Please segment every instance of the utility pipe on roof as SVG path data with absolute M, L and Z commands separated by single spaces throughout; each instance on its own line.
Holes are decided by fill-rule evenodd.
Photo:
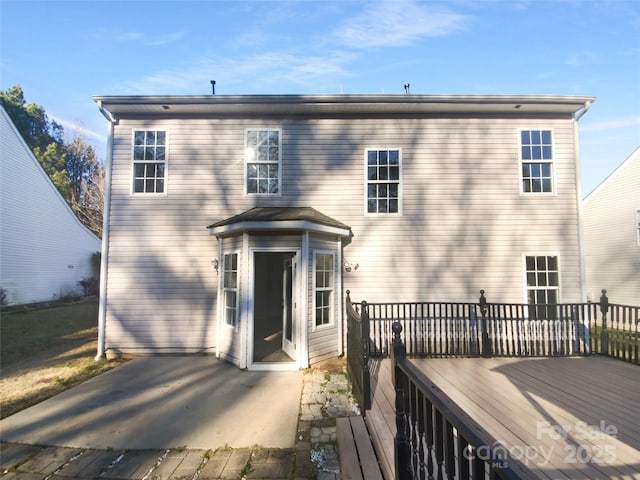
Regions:
M 105 354 L 106 312 L 106 301 L 107 277 L 109 234 L 110 230 L 109 225 L 111 194 L 112 162 L 112 153 L 114 126 L 118 120 L 107 110 L 103 106 L 101 101 L 97 101 L 98 108 L 108 121 L 107 130 L 107 144 L 105 184 L 105 188 L 103 214 L 103 224 L 101 254 L 100 281 L 99 300 L 98 333 L 98 343 L 95 361 L 99 360 L 103 358 Z

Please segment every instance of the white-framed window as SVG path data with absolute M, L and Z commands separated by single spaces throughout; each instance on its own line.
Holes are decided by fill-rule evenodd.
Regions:
M 635 209 L 635 221 L 636 225 L 637 241 L 637 245 L 640 246 L 640 208 Z
M 167 132 L 164 130 L 134 130 L 133 135 L 132 160 L 132 194 L 166 194 L 167 148 Z
M 223 255 L 223 263 L 222 270 L 223 274 L 224 318 L 224 322 L 227 326 L 236 327 L 237 323 L 238 309 L 238 253 L 228 253 Z
M 553 147 L 552 134 L 552 130 L 520 130 L 520 137 L 521 179 L 521 188 L 523 193 L 554 193 L 554 188 Z
M 281 129 L 246 129 L 245 134 L 245 147 L 244 154 L 246 167 L 245 171 L 246 179 L 246 194 L 275 195 L 281 194 Z
M 401 166 L 402 158 L 401 149 L 395 148 L 393 149 L 367 149 L 365 153 L 366 199 L 366 212 L 369 214 L 397 214 L 401 212 Z
M 316 251 L 314 254 L 314 308 L 315 328 L 333 324 L 334 279 L 335 273 L 335 257 L 333 253 L 328 252 Z
M 560 287 L 560 282 L 559 278 L 560 272 L 558 255 L 525 255 L 525 269 L 527 296 L 527 301 L 529 305 L 529 318 L 533 319 L 550 320 L 558 318 L 557 305 L 559 301 Z

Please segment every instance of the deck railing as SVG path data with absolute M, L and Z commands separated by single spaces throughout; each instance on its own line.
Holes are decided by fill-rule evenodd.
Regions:
M 405 346 L 401 340 L 402 325 L 396 321 L 392 327 L 393 337 L 391 348 L 393 382 L 395 390 L 396 434 L 394 442 L 395 476 L 397 480 L 451 479 L 464 480 L 496 479 L 511 480 L 527 478 L 529 474 L 524 466 L 516 459 L 506 457 L 505 452 L 494 440 L 470 425 L 451 408 L 451 401 L 435 387 L 425 384 L 419 371 L 407 360 Z
M 609 304 L 605 289 L 598 303 L 579 303 L 548 305 L 488 303 L 483 290 L 477 303 L 416 302 L 412 303 L 353 303 L 347 291 L 348 345 L 348 363 L 354 386 L 365 412 L 370 402 L 367 358 L 392 356 L 392 372 L 395 391 L 396 432 L 395 441 L 395 471 L 397 480 L 434 478 L 443 479 L 506 479 L 527 478 L 530 474 L 517 460 L 505 458 L 503 449 L 479 430 L 474 429 L 451 408 L 452 402 L 436 387 L 425 384 L 419 371 L 407 360 L 407 356 L 557 356 L 601 354 L 636 364 L 640 364 L 640 307 Z
M 363 416 L 367 410 L 371 408 L 370 378 L 368 361 L 369 357 L 369 326 L 368 311 L 366 302 L 362 302 L 358 307 L 358 312 L 353 306 L 350 300 L 350 293 L 347 289 L 346 313 L 347 321 L 347 367 L 349 375 L 352 381 L 352 387 L 353 393 L 361 408 Z
M 369 322 L 369 356 L 374 357 L 387 357 L 393 336 L 392 325 L 397 320 L 403 327 L 401 339 L 406 346 L 407 356 L 557 356 L 603 354 L 636 364 L 640 363 L 639 347 L 640 341 L 640 307 L 609 304 L 605 289 L 598 303 L 534 304 L 489 303 L 482 290 L 478 303 L 426 302 L 386 303 L 366 303 Z M 361 304 L 352 304 L 356 313 L 361 309 Z

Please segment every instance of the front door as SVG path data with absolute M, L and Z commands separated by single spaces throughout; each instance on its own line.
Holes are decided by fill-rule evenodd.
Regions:
M 252 364 L 292 363 L 296 361 L 296 297 L 295 252 L 269 251 L 256 251 L 254 258 L 254 284 L 253 307 Z
M 292 359 L 296 359 L 295 344 L 295 324 L 293 320 L 296 306 L 293 300 L 295 297 L 294 293 L 295 279 L 295 257 L 284 259 L 282 280 L 283 288 L 283 296 L 282 300 L 283 310 L 283 326 L 282 349 Z

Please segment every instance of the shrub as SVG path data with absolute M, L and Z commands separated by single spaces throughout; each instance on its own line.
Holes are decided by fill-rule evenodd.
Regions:
M 84 297 L 93 296 L 97 296 L 99 293 L 99 280 L 94 277 L 91 277 L 80 280 L 77 284 L 82 287 L 84 292 Z
M 91 261 L 93 272 L 95 276 L 99 276 L 100 272 L 101 264 L 101 251 L 97 251 L 93 253 L 91 257 Z
M 0 306 L 5 306 L 9 305 L 8 291 L 4 288 L 0 288 Z

